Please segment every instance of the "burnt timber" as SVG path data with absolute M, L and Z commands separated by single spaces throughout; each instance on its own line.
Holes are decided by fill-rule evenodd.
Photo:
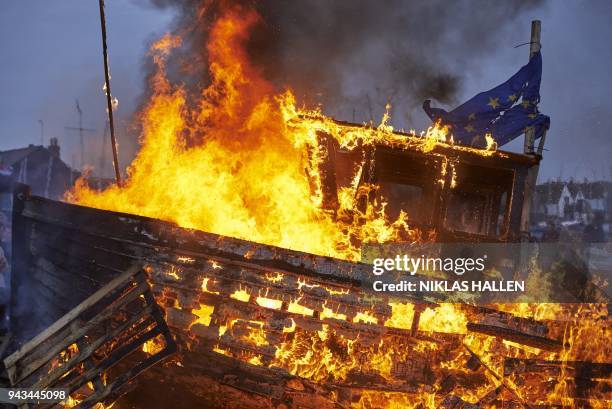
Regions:
M 144 273 L 138 266 L 134 266 L 110 282 L 4 360 L 12 388 L 65 389 L 68 394 L 80 394 L 75 409 L 87 409 L 99 402 L 111 403 L 119 397 L 126 386 L 141 373 L 176 351 L 176 346 L 160 310 L 151 292 Z M 153 339 L 160 339 L 160 350 L 148 356 L 142 352 L 143 345 Z M 58 407 L 55 403 L 35 405 L 41 408 Z M 27 409 L 33 406 L 25 403 L 19 408 Z
M 318 131 L 319 143 L 327 153 L 327 160 L 321 166 L 324 201 L 330 209 L 334 209 L 337 201 L 336 193 L 340 187 L 350 184 L 355 165 L 363 162 L 363 171 L 360 178 L 360 184 L 377 185 L 377 192 L 368 196 L 367 200 L 374 200 L 377 194 L 385 197 L 389 204 L 387 208 L 390 218 L 396 217 L 400 209 L 407 213 L 410 225 L 424 231 L 434 231 L 439 242 L 517 242 L 525 239 L 529 232 L 521 231 L 523 208 L 528 205 L 525 201 L 527 185 L 527 176 L 531 168 L 539 166 L 541 155 L 530 155 L 494 150 L 490 151 L 449 144 L 437 143 L 427 152 L 423 152 L 423 139 L 408 133 L 394 131 L 394 136 L 402 138 L 406 142 L 396 146 L 392 143 L 385 144 L 361 145 L 351 149 L 342 148 L 334 138 L 323 131 Z M 334 124 L 347 131 L 361 129 L 363 125 L 333 120 Z
M 20 300 L 11 307 L 13 331 L 18 345 L 27 341 L 136 263 L 145 266 L 152 290 L 165 313 L 165 319 L 178 344 L 180 359 L 177 363 L 151 369 L 140 376 L 147 382 L 140 386 L 162 401 L 164 396 L 155 395 L 156 381 L 176 385 L 172 378 L 185 379 L 186 374 L 198 374 L 203 384 L 226 391 L 226 399 L 210 400 L 210 407 L 224 407 L 238 395 L 253 402 L 252 407 L 347 407 L 372 391 L 415 394 L 425 391 L 438 391 L 448 396 L 448 402 L 455 402 L 456 391 L 489 385 L 488 369 L 461 346 L 461 335 L 423 332 L 418 328 L 419 311 L 432 306 L 413 300 L 416 312 L 411 329 L 392 328 L 381 325 L 392 315 L 388 300 L 368 293 L 360 284 L 370 273 L 370 266 L 280 248 L 178 227 L 172 223 L 149 218 L 67 204 L 29 195 L 26 186 L 16 190 L 13 226 L 15 246 L 13 292 Z M 329 377 L 316 381 L 284 369 L 278 362 L 276 347 L 292 340 L 306 340 L 328 327 L 335 335 L 334 341 L 351 340 L 363 351 L 354 355 L 359 365 L 347 372 L 345 379 Z M 481 309 L 469 309 L 468 331 L 489 333 L 497 330 L 499 338 L 557 349 L 559 341 L 549 338 L 546 323 L 514 317 L 509 314 Z M 398 358 L 392 364 L 389 375 L 397 381 L 391 382 L 368 370 L 370 354 L 377 352 L 382 339 L 395 346 Z M 491 384 L 487 402 L 513 399 L 511 388 Z M 463 355 L 467 359 L 462 370 L 442 369 L 438 363 Z M 257 302 L 259 296 L 278 301 L 278 308 L 265 307 Z M 295 313 L 289 306 L 295 299 L 312 314 Z M 214 311 L 202 322 L 195 312 L 203 305 Z M 263 338 L 259 343 L 249 342 L 249 334 L 262 330 Z M 249 295 L 247 302 L 229 296 L 242 289 Z M 364 322 L 355 318 L 367 311 L 375 322 Z M 419 348 L 424 344 L 436 346 L 436 353 Z M 259 357 L 257 365 L 247 361 L 240 356 Z M 209 399 L 205 392 L 183 391 Z M 346 318 L 326 315 L 329 310 Z M 485 401 L 473 407 L 488 407 Z M 38 317 L 36 323 L 27 317 Z M 513 367 L 507 366 L 509 376 Z

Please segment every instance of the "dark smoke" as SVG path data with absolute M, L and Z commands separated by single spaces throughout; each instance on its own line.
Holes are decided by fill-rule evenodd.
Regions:
M 527 0 L 507 2 L 468 0 L 459 1 L 433 0 L 424 1 L 374 0 L 310 0 L 288 1 L 266 0 L 262 1 L 240 1 L 244 6 L 256 8 L 264 21 L 254 32 L 249 45 L 249 53 L 268 78 L 281 89 L 288 87 L 293 89 L 299 102 L 310 106 L 321 104 L 325 112 L 345 120 L 378 120 L 386 102 L 391 102 L 394 108 L 393 114 L 409 120 L 410 112 L 425 99 L 433 99 L 443 104 L 457 104 L 457 95 L 461 88 L 463 73 L 477 68 L 478 58 L 497 47 L 511 47 L 504 40 L 504 31 L 512 29 L 522 13 L 540 6 L 545 0 Z M 203 58 L 196 66 L 206 69 L 203 41 L 206 31 L 215 15 L 218 2 L 202 0 L 137 0 L 161 8 L 174 8 L 177 12 L 176 30 L 188 40 L 186 55 L 195 49 Z M 180 64 L 172 70 L 186 83 L 205 80 L 205 74 L 186 71 Z M 203 15 L 196 12 L 203 3 L 208 11 Z

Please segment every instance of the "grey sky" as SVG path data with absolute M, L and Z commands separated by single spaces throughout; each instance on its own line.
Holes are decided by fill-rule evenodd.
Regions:
M 87 136 L 89 147 L 87 161 L 96 164 L 105 117 L 105 102 L 102 90 L 103 78 L 97 0 L 0 0 L 0 89 L 3 96 L 0 100 L 0 150 L 41 143 L 38 119 L 44 120 L 46 144 L 50 136 L 58 137 L 62 146 L 62 155 L 68 163 L 78 151 L 77 136 L 64 130 L 64 126 L 76 125 L 75 99 L 79 98 L 84 114 L 84 126 L 98 130 Z M 462 73 L 465 78 L 459 99 L 464 100 L 505 80 L 527 61 L 528 47 L 513 49 L 514 45 L 528 41 L 531 18 L 541 18 L 544 66 L 540 110 L 551 117 L 552 124 L 547 141 L 547 150 L 541 171 L 541 179 L 563 176 L 609 178 L 611 170 L 612 144 L 609 133 L 612 126 L 612 99 L 609 72 L 612 61 L 612 48 L 609 42 L 612 37 L 612 1 L 550 1 L 547 5 L 522 17 L 520 27 L 506 33 L 503 44 L 481 61 L 480 70 Z M 127 132 L 133 112 L 144 86 L 142 65 L 148 42 L 168 30 L 172 17 L 169 9 L 164 11 L 142 6 L 143 1 L 125 0 L 107 0 L 107 12 L 111 68 L 113 76 L 113 94 L 119 99 L 118 122 L 119 137 Z M 403 127 L 421 128 L 427 125 L 426 116 L 417 110 L 413 115 L 415 124 L 398 123 Z M 522 150 L 522 140 L 503 147 L 513 150 Z M 123 165 L 127 164 L 130 149 L 123 149 Z
M 83 127 L 96 129 L 96 133 L 87 134 L 88 150 L 87 162 L 98 165 L 99 161 L 92 152 L 100 150 L 99 145 L 105 124 L 105 98 L 102 89 L 104 83 L 98 2 L 94 0 L 0 0 L 0 48 L 1 52 L 0 77 L 0 89 L 4 97 L 0 101 L 0 149 L 16 148 L 31 143 L 40 144 L 40 118 L 44 121 L 45 145 L 50 137 L 59 137 L 63 160 L 70 163 L 74 153 L 79 164 L 77 134 L 64 130 L 64 126 L 76 126 L 78 120 L 74 100 L 78 98 L 83 111 Z M 142 65 L 148 42 L 165 32 L 173 16 L 148 7 L 143 7 L 130 0 L 108 0 L 107 4 L 108 42 L 110 53 L 113 95 L 119 99 L 118 128 L 121 132 L 130 125 L 131 115 L 144 85 Z M 127 164 L 128 158 L 124 158 L 123 165 Z M 107 174 L 112 171 L 108 165 Z

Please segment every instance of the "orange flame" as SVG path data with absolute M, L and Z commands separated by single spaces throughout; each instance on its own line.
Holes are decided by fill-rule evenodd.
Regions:
M 291 91 L 275 95 L 273 87 L 249 61 L 244 46 L 251 29 L 260 19 L 254 11 L 231 6 L 212 26 L 207 46 L 211 84 L 202 90 L 196 103 L 189 104 L 186 89 L 168 82 L 165 66 L 173 48 L 181 47 L 181 39 L 167 34 L 151 46 L 150 54 L 158 69 L 151 82 L 153 96 L 141 116 L 142 126 L 141 149 L 128 170 L 128 177 L 123 187 L 112 186 L 101 192 L 90 189 L 82 179 L 67 197 L 69 201 L 93 207 L 142 215 L 175 222 L 182 226 L 318 254 L 358 260 L 359 254 L 356 242 L 379 242 L 397 238 L 408 231 L 405 213 L 397 220 L 388 220 L 380 204 L 370 207 L 356 217 L 335 217 L 322 208 L 321 180 L 317 166 L 326 154 L 318 145 L 316 132 L 321 125 L 316 121 L 303 120 L 297 127 L 295 122 L 304 112 L 297 110 Z M 356 185 L 340 193 L 340 215 L 356 215 Z M 386 116 L 376 132 L 387 135 L 391 130 Z M 370 131 L 363 129 L 355 131 L 351 138 L 364 140 Z M 351 142 L 336 133 L 345 145 Z

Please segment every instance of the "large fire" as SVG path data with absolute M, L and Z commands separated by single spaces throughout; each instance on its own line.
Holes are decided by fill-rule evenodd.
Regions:
M 432 150 L 436 144 L 452 143 L 446 129 L 434 126 L 421 136 L 409 137 L 393 133 L 386 114 L 378 127 L 342 129 L 319 112 L 298 108 L 290 90 L 278 93 L 249 60 L 245 47 L 251 30 L 260 20 L 254 11 L 240 7 L 229 7 L 213 22 L 205 49 L 209 62 L 210 84 L 202 89 L 196 101 L 192 101 L 183 85 L 171 83 L 167 78 L 166 64 L 174 48 L 181 46 L 181 38 L 168 34 L 152 45 L 150 53 L 158 69 L 151 82 L 153 95 L 141 115 L 142 129 L 141 149 L 129 168 L 125 184 L 96 192 L 81 179 L 67 200 L 87 206 L 141 215 L 174 222 L 181 226 L 306 252 L 359 261 L 359 245 L 370 242 L 421 240 L 419 232 L 409 229 L 406 213 L 391 221 L 385 214 L 383 202 L 371 204 L 364 210 L 358 210 L 357 202 L 360 167 L 355 168 L 354 183 L 338 192 L 339 209 L 334 213 L 324 209 L 319 164 L 328 152 L 318 144 L 317 131 L 324 130 L 346 149 L 366 144 L 417 145 L 424 151 Z M 381 338 L 379 343 L 369 345 L 360 339 L 349 339 L 324 323 L 320 332 L 305 331 L 292 320 L 281 332 L 287 336 L 275 348 L 274 356 L 264 364 L 259 354 L 237 357 L 254 365 L 284 368 L 292 374 L 315 381 L 344 381 L 353 369 L 366 367 L 390 383 L 394 382 L 392 362 L 411 353 L 421 356 L 434 354 L 436 346 L 431 341 L 408 346 L 400 337 L 390 335 Z M 504 307 L 520 316 L 553 318 L 565 309 L 574 315 L 564 335 L 564 351 L 555 353 L 500 341 L 493 337 L 466 333 L 467 318 L 461 308 L 448 304 L 422 311 L 418 327 L 420 331 L 457 334 L 467 349 L 455 356 L 441 358 L 439 371 L 465 364 L 471 350 L 488 366 L 493 387 L 500 386 L 499 375 L 503 370 L 490 354 L 526 358 L 605 361 L 610 357 L 602 342 L 592 349 L 582 344 L 602 339 L 601 306 L 587 306 L 576 312 L 575 307 L 513 305 Z M 414 305 L 393 303 L 391 317 L 382 323 L 369 311 L 361 311 L 351 317 L 326 307 L 317 318 L 409 330 L 412 325 Z M 441 398 L 432 390 L 420 390 L 417 401 L 405 394 L 364 390 L 360 401 L 354 404 L 360 407 L 400 407 L 438 407 Z M 228 334 L 242 334 L 240 340 L 255 347 L 268 347 L 266 322 L 232 318 L 219 324 L 219 340 Z M 279 310 L 283 302 L 265 294 L 258 294 L 242 288 L 227 296 L 238 302 L 253 302 L 266 309 Z M 207 305 L 189 309 L 195 318 L 191 326 L 210 326 L 214 307 Z M 296 299 L 289 303 L 286 311 L 297 317 L 312 317 L 313 310 Z M 559 382 L 557 396 L 544 397 L 563 404 L 566 400 L 563 382 Z M 462 398 L 474 402 L 487 391 L 466 391 Z M 214 280 L 213 276 L 203 279 L 203 293 L 220 294 L 210 288 Z M 487 149 L 480 151 L 486 156 L 496 148 L 489 137 Z M 521 388 L 505 383 L 507 389 L 520 395 Z M 216 353 L 232 356 L 231 352 L 218 345 Z M 271 281 L 284 279 L 279 272 Z M 169 275 L 176 278 L 179 273 L 173 270 Z
M 395 239 L 414 240 L 416 232 L 407 230 L 405 213 L 394 221 L 384 217 L 383 202 L 356 213 L 356 192 L 360 169 L 355 169 L 355 183 L 339 192 L 339 209 L 335 217 L 322 208 L 321 178 L 317 166 L 326 153 L 317 142 L 317 130 L 325 129 L 337 138 L 342 146 L 353 147 L 359 143 L 385 142 L 405 144 L 419 142 L 425 150 L 446 139 L 445 129 L 432 127 L 424 138 L 399 137 L 393 134 L 386 115 L 378 128 L 357 128 L 351 132 L 342 132 L 318 112 L 298 109 L 291 91 L 276 94 L 273 87 L 250 62 L 244 49 L 250 30 L 259 18 L 256 12 L 239 8 L 231 8 L 215 22 L 210 32 L 206 49 L 210 64 L 210 84 L 201 91 L 198 102 L 189 103 L 184 86 L 171 84 L 166 77 L 165 64 L 173 49 L 182 45 L 179 37 L 167 35 L 152 45 L 150 53 L 158 69 L 151 82 L 153 96 L 141 116 L 143 130 L 140 151 L 128 170 L 128 177 L 123 187 L 111 187 L 101 192 L 90 189 L 81 180 L 69 196 L 69 201 L 93 207 L 142 215 L 175 222 L 181 226 L 317 254 L 356 260 L 359 256 L 356 242 L 380 242 Z

